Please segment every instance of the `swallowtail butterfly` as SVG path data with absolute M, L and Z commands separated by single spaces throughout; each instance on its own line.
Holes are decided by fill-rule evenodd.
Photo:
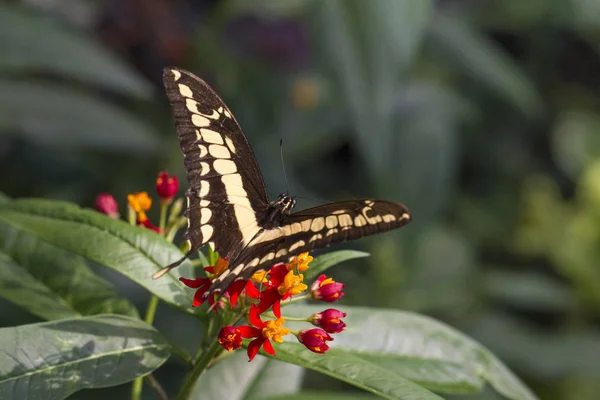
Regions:
M 283 193 L 274 201 L 270 201 L 255 157 L 245 135 L 231 112 L 219 97 L 204 81 L 187 71 L 177 68 L 169 67 L 164 69 L 163 80 L 173 112 L 190 188 L 186 191 L 188 227 L 184 235 L 190 249 L 184 258 L 162 269 L 154 277 L 158 277 L 176 266 L 207 243 L 224 257 L 228 257 L 230 268 L 214 279 L 205 296 L 222 293 L 236 280 L 248 280 L 256 270 L 269 268 L 279 262 L 288 262 L 291 257 L 303 252 L 401 227 L 412 220 L 409 212 L 403 204 L 382 200 L 353 200 L 331 203 L 294 213 L 295 199 Z

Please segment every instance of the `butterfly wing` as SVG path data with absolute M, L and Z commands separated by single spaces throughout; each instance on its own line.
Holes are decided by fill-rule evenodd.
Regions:
M 219 97 L 204 81 L 187 71 L 169 66 L 163 70 L 163 79 L 169 101 L 172 107 L 181 148 L 183 152 L 190 189 L 186 193 L 188 204 L 184 215 L 188 218 L 188 227 L 184 235 L 190 246 L 190 254 L 209 242 L 212 248 L 231 259 L 235 259 L 260 230 L 259 222 L 268 205 L 268 198 L 263 179 L 252 150 L 244 134 L 232 113 Z M 168 267 L 177 266 L 180 261 Z
M 210 293 L 226 290 L 235 280 L 248 280 L 254 272 L 260 269 L 267 269 L 280 262 L 288 262 L 291 257 L 300 253 L 329 246 L 334 243 L 352 240 L 401 227 L 410 222 L 411 214 L 403 204 L 382 200 L 353 200 L 332 203 L 308 209 L 286 216 L 279 227 L 263 231 L 253 239 L 231 270 L 227 271 L 215 279 L 211 288 Z

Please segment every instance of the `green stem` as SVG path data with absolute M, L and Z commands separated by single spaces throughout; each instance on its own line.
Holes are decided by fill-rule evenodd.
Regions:
M 161 203 L 160 214 L 159 226 L 161 234 L 165 235 L 166 218 L 167 214 L 168 204 L 164 203 Z
M 214 357 L 221 350 L 220 345 L 217 339 L 215 339 L 209 348 L 204 352 L 202 356 L 195 364 L 193 369 L 187 377 L 176 398 L 178 400 L 187 400 L 195 384 L 198 379 L 207 368 L 209 364 Z
M 155 317 L 157 307 L 159 303 L 158 297 L 152 295 L 148 304 L 144 321 L 150 325 L 152 325 Z M 132 391 L 131 400 L 140 400 L 142 392 L 143 384 L 143 376 L 135 380 L 132 387 Z

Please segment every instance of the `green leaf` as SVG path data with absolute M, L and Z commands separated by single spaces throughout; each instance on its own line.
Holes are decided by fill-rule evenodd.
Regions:
M 42 398 L 50 400 L 62 399 L 79 390 L 87 388 L 98 388 L 119 385 L 150 373 L 164 363 L 170 355 L 170 347 L 162 335 L 150 326 L 137 319 L 113 315 L 97 316 L 35 324 L 0 329 L 0 398 L 25 400 Z
M 242 400 L 263 399 L 268 395 L 296 392 L 300 387 L 303 368 L 258 356 L 250 364 L 245 351 L 237 351 L 208 370 L 197 382 L 192 392 L 191 399 L 204 400 Z
M 56 319 L 106 313 L 112 313 L 128 315 L 135 317 L 139 316 L 137 310 L 126 298 L 118 296 L 112 285 L 92 272 L 81 257 L 73 255 L 39 240 L 33 236 L 14 229 L 9 225 L 0 220 L 0 296 L 26 309 L 33 314 L 45 319 Z
M 181 258 L 183 254 L 176 247 L 154 232 L 113 219 L 95 211 L 82 209 L 72 203 L 37 199 L 23 199 L 0 204 L 0 221 L 14 231 L 13 235 L 17 235 L 21 232 L 105 266 L 116 270 L 146 288 L 160 299 L 190 313 L 192 291 L 185 288 L 178 280 L 179 276 L 194 277 L 190 262 L 186 261 L 178 268 L 159 279 L 154 280 L 151 276 L 161 268 Z
M 308 391 L 303 391 L 296 394 L 291 395 L 287 394 L 288 395 L 274 396 L 263 399 L 267 400 L 375 400 L 380 398 L 372 395 L 361 394 L 347 393 L 330 392 Z
M 276 347 L 278 359 L 321 372 L 390 399 L 406 398 L 406 393 L 413 392 L 414 388 L 405 384 L 411 382 L 430 389 L 446 393 L 472 393 L 481 391 L 486 382 L 492 385 L 496 390 L 510 399 L 519 400 L 536 398 L 497 358 L 481 345 L 451 328 L 430 318 L 406 312 L 355 307 L 339 307 L 348 314 L 344 320 L 348 326 L 347 331 L 337 335 L 331 345 L 331 349 L 325 356 L 312 353 L 297 343 L 286 342 Z M 302 317 L 321 311 L 322 307 L 293 305 L 285 308 L 285 316 Z M 307 324 L 289 323 L 291 329 L 305 329 Z
M 151 86 L 136 73 L 124 62 L 89 37 L 88 33 L 70 28 L 48 17 L 48 14 L 29 12 L 5 5 L 0 8 L 0 69 L 5 75 L 12 71 L 21 75 L 26 72 L 59 74 L 68 79 L 74 79 L 100 87 L 107 88 L 123 94 L 147 98 L 151 96 Z
M 510 57 L 491 42 L 486 41 L 483 37 L 458 18 L 438 13 L 435 20 L 430 24 L 432 41 L 447 57 L 450 61 L 462 68 L 463 72 L 493 90 L 497 95 L 515 106 L 525 114 L 531 117 L 538 117 L 542 111 L 543 103 L 539 94 L 531 81 Z
M 348 260 L 359 258 L 368 257 L 369 253 L 353 250 L 341 250 L 328 253 L 315 258 L 309 265 L 309 269 L 303 272 L 305 282 L 315 279 L 326 270 L 333 266 Z
M 36 143 L 63 148 L 84 146 L 88 147 L 131 152 L 154 152 L 160 148 L 159 140 L 153 129 L 143 121 L 110 104 L 82 91 L 67 88 L 63 85 L 0 80 L 0 133 L 8 134 L 12 133 L 23 134 Z

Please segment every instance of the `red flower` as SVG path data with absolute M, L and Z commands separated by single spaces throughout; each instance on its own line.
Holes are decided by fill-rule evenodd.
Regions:
M 321 329 L 314 328 L 309 330 L 301 330 L 297 337 L 300 343 L 304 344 L 308 349 L 316 353 L 324 353 L 329 350 L 329 346 L 325 342 L 334 340 L 328 333 Z
M 281 301 L 292 296 L 301 293 L 307 289 L 307 285 L 302 282 L 303 278 L 302 274 L 295 275 L 293 270 L 290 270 L 286 264 L 277 264 L 269 272 L 269 278 L 266 284 L 267 288 L 260 294 L 260 301 L 258 307 L 259 313 L 264 312 L 272 306 L 274 315 L 279 318 L 281 316 L 280 307 Z
M 160 198 L 161 204 L 170 204 L 173 199 L 177 193 L 179 189 L 179 184 L 177 176 L 169 176 L 165 171 L 160 172 L 156 181 L 156 191 Z
M 249 343 L 247 353 L 250 361 L 252 361 L 262 346 L 267 354 L 275 355 L 275 351 L 269 339 L 279 343 L 283 342 L 283 336 L 288 335 L 291 331 L 283 326 L 285 320 L 281 318 L 264 322 L 260 319 L 258 308 L 254 305 L 252 305 L 249 314 L 249 320 L 252 326 L 239 326 L 238 328 L 243 338 L 255 338 Z
M 332 278 L 328 278 L 323 274 L 315 281 L 311 287 L 311 297 L 315 300 L 320 300 L 326 302 L 334 302 L 338 300 L 344 296 L 344 293 L 342 291 L 345 285 L 341 283 L 335 282 Z
M 218 336 L 218 340 L 222 347 L 226 349 L 227 351 L 231 351 L 240 348 L 242 344 L 242 333 L 237 327 L 233 326 L 224 326 L 220 331 Z
M 194 296 L 193 303 L 193 307 L 197 307 L 203 303 L 202 297 L 205 292 L 210 288 L 212 282 L 210 278 L 203 278 L 189 279 L 181 277 L 178 279 L 186 286 L 194 289 L 198 289 Z
M 162 232 L 161 231 L 159 227 L 153 225 L 144 213 L 140 213 L 142 214 L 138 214 L 137 222 L 138 224 L 154 231 L 158 233 Z
M 118 205 L 116 201 L 112 195 L 108 193 L 99 193 L 96 198 L 95 205 L 95 209 L 100 212 L 107 215 L 112 218 L 119 219 Z
M 346 325 L 341 319 L 346 316 L 346 313 L 339 311 L 340 310 L 330 308 L 318 313 L 313 314 L 311 321 L 315 326 L 320 326 L 324 330 L 329 333 L 340 333 L 345 329 Z

